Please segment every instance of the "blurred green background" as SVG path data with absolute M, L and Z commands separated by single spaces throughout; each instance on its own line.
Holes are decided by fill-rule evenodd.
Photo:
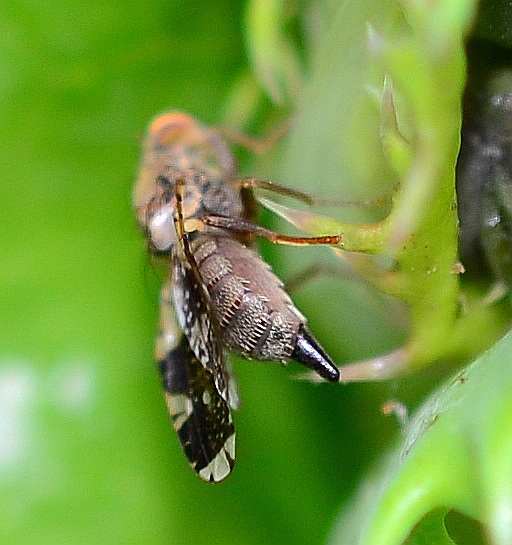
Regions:
M 289 114 L 298 99 L 312 102 L 317 92 L 323 95 L 309 128 L 311 154 L 302 153 L 299 135 L 293 134 L 263 159 L 240 155 L 242 173 L 269 177 L 325 195 L 347 196 L 341 180 L 350 180 L 349 197 L 380 196 L 392 184 L 378 148 L 379 111 L 365 85 L 383 80 L 360 60 L 359 53 L 339 54 L 352 39 L 366 44 L 367 18 L 379 29 L 394 25 L 385 1 L 363 2 L 345 34 L 328 33 L 324 24 L 338 13 L 336 1 L 297 5 L 310 11 L 306 31 L 292 17 L 287 30 L 302 68 L 295 76 L 308 80 L 310 67 L 317 65 L 319 75 L 302 97 L 299 87 L 284 85 L 279 109 L 257 84 L 246 43 L 251 43 L 246 3 L 234 0 L 205 3 L 197 0 L 132 0 L 127 2 L 7 0 L 0 5 L 0 219 L 0 527 L 0 544 L 203 544 L 318 543 L 325 540 L 334 521 L 360 479 L 396 435 L 399 425 L 379 409 L 392 396 L 414 406 L 437 378 L 436 373 L 377 385 L 316 385 L 293 380 L 289 368 L 239 360 L 235 366 L 244 407 L 234 416 L 238 432 L 238 456 L 234 474 L 220 486 L 206 486 L 189 470 L 166 414 L 153 354 L 162 271 L 147 257 L 146 247 L 132 214 L 131 195 L 143 132 L 152 116 L 169 109 L 184 110 L 209 124 L 229 122 L 261 135 Z M 313 281 L 293 294 L 319 340 L 339 363 L 383 353 L 400 344 L 405 322 L 396 305 L 357 280 L 341 276 Z M 263 251 L 284 279 L 314 260 L 339 264 L 326 249 L 284 249 L 263 245 Z M 359 138 L 349 139 L 346 131 L 356 131 Z M 358 217 L 352 209 L 345 217 Z

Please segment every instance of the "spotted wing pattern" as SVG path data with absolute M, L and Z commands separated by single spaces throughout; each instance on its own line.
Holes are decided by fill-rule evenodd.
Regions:
M 175 257 L 173 261 L 173 302 L 179 324 L 188 340 L 191 350 L 205 369 L 211 373 L 216 389 L 225 401 L 233 408 L 239 408 L 239 401 L 234 381 L 230 375 L 230 371 L 225 361 L 221 345 L 212 320 L 206 288 L 200 284 L 190 265 Z
M 203 480 L 210 482 L 219 482 L 226 478 L 233 469 L 235 457 L 235 431 L 229 407 L 226 401 L 219 393 L 212 374 L 200 362 L 192 351 L 186 336 L 182 335 L 176 346 L 167 352 L 159 363 L 167 406 L 175 429 L 185 454 L 191 466 Z

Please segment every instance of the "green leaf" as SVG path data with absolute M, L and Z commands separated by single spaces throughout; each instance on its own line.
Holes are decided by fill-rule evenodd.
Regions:
M 457 545 L 450 537 L 447 532 L 445 526 L 444 521 L 447 511 L 446 509 L 439 509 L 428 513 L 416 526 L 412 531 L 410 535 L 404 543 L 404 545 Z
M 347 535 L 352 535 L 354 545 L 400 545 L 415 527 L 414 533 L 442 532 L 443 522 L 440 513 L 429 515 L 428 525 L 424 517 L 440 507 L 446 510 L 454 509 L 479 521 L 487 528 L 493 545 L 507 545 L 512 539 L 512 426 L 512 334 L 510 334 L 475 362 L 456 375 L 432 395 L 417 412 L 405 431 L 405 438 L 378 475 L 368 480 L 361 488 L 352 505 L 348 508 L 336 530 L 332 543 L 344 543 Z

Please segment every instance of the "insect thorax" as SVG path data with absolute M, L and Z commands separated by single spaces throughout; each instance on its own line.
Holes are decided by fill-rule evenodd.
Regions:
M 240 195 L 232 180 L 223 178 L 221 173 L 214 169 L 202 170 L 192 168 L 182 171 L 172 162 L 162 170 L 155 180 L 155 195 L 147 207 L 146 216 L 146 223 L 151 240 L 155 248 L 160 251 L 168 251 L 176 240 L 174 222 L 176 215 L 176 199 L 177 183 L 182 184 L 182 205 L 183 217 L 187 230 L 202 230 L 202 221 L 206 215 L 230 217 L 242 217 L 244 208 Z

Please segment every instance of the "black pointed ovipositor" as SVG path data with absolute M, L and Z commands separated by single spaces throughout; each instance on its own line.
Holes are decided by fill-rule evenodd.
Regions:
M 301 326 L 297 336 L 297 340 L 296 345 L 291 357 L 300 363 L 310 368 L 323 378 L 331 382 L 339 382 L 340 378 L 340 371 L 325 351 L 311 334 L 305 326 Z

